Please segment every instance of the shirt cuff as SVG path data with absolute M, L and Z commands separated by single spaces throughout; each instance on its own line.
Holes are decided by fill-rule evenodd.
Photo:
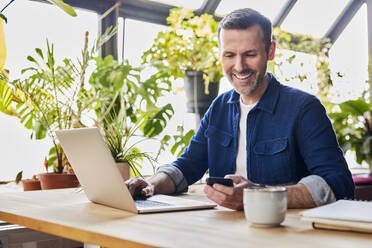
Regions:
M 158 167 L 156 173 L 158 173 L 162 172 L 167 174 L 175 184 L 176 190 L 174 193 L 180 193 L 187 192 L 188 190 L 188 184 L 182 172 L 176 167 L 172 165 L 168 164 Z
M 335 196 L 332 190 L 325 180 L 321 177 L 316 175 L 311 175 L 301 179 L 298 183 L 301 184 L 305 185 L 309 191 L 316 205 L 319 206 L 330 203 L 335 202 L 336 200 Z

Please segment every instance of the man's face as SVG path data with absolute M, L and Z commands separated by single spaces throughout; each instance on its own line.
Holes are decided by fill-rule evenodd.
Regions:
M 223 70 L 226 76 L 237 92 L 243 97 L 254 97 L 264 85 L 264 81 L 267 65 L 267 61 L 273 59 L 275 50 L 275 43 L 272 43 L 269 54 L 266 54 L 263 31 L 259 25 L 253 25 L 247 29 L 241 30 L 231 29 L 233 30 L 221 30 L 220 37 L 221 61 Z

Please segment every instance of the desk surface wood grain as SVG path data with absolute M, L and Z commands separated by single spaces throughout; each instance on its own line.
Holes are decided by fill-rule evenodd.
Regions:
M 246 222 L 242 211 L 234 211 L 220 207 L 212 210 L 201 210 L 148 214 L 142 214 L 138 215 L 89 202 L 82 190 L 71 189 L 7 193 L 0 193 L 0 220 L 24 226 L 39 231 L 60 236 L 66 238 L 107 247 L 244 247 L 366 247 L 372 247 L 372 235 L 347 232 L 316 230 L 312 228 L 310 223 L 301 221 L 297 210 L 289 210 L 281 227 L 273 228 L 262 228 L 252 227 Z M 190 193 L 180 197 L 187 197 L 202 200 L 206 200 L 200 191 L 200 187 L 192 187 Z

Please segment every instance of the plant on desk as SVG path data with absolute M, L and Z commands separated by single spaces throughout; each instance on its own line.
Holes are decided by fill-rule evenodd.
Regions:
M 128 123 L 122 112 L 117 115 L 107 117 L 101 122 L 103 126 L 97 125 L 104 132 L 104 139 L 119 169 L 124 180 L 128 180 L 132 176 L 143 176 L 140 171 L 142 164 L 144 158 L 148 160 L 153 167 L 155 160 L 148 152 L 141 152 L 137 145 L 141 142 L 147 140 L 147 138 L 137 132 L 140 126 L 143 121 L 139 121 L 138 123 Z
M 83 56 L 76 65 L 71 59 L 64 59 L 62 67 L 55 64 L 53 46 L 48 43 L 46 53 L 40 49 L 36 49 L 37 57 L 27 57 L 34 65 L 21 71 L 26 79 L 19 79 L 11 82 L 4 76 L 0 84 L 0 111 L 18 117 L 27 128 L 32 130 L 31 138 L 42 139 L 48 136 L 52 139 L 53 145 L 45 162 L 46 169 L 52 168 L 56 175 L 70 175 L 72 170 L 64 153 L 54 134 L 55 130 L 84 127 L 83 119 L 93 120 L 104 132 L 106 141 L 114 157 L 117 162 L 129 162 L 132 169 L 132 175 L 140 175 L 141 162 L 144 158 L 149 160 L 153 166 L 153 159 L 148 153 L 139 151 L 137 146 L 139 140 L 152 139 L 160 135 L 174 113 L 171 105 L 158 106 L 158 98 L 171 91 L 171 84 L 166 71 L 158 70 L 150 75 L 144 80 L 140 77 L 141 68 L 134 68 L 126 61 L 119 63 L 110 56 L 104 58 L 92 56 L 98 47 L 115 32 L 109 29 L 90 52 L 87 47 L 87 38 L 82 52 Z M 85 76 L 89 65 L 95 66 L 90 76 Z M 84 81 L 89 77 L 89 85 Z
M 93 60 L 93 56 L 97 49 L 116 32 L 112 29 L 108 29 L 91 50 L 88 50 L 88 33 L 86 33 L 85 44 L 82 52 L 82 56 L 76 64 L 70 59 L 64 59 L 62 65 L 57 65 L 54 55 L 54 46 L 47 41 L 47 46 L 46 51 L 36 48 L 36 56 L 28 56 L 27 58 L 32 64 L 30 67 L 22 70 L 23 79 L 18 79 L 10 82 L 7 75 L 3 73 L 0 82 L 0 112 L 17 117 L 26 128 L 32 130 L 31 138 L 42 139 L 47 136 L 51 138 L 53 145 L 45 162 L 46 167 L 52 167 L 55 174 L 49 172 L 47 177 L 54 176 L 53 182 L 59 182 L 62 177 L 72 178 L 73 182 L 68 181 L 68 186 L 76 186 L 77 182 L 75 175 L 71 174 L 71 168 L 61 147 L 56 138 L 54 131 L 64 129 L 76 128 L 85 126 L 82 121 L 82 116 L 90 111 L 96 99 L 92 91 L 88 90 L 85 86 L 85 75 L 89 62 Z M 43 179 L 46 174 L 41 174 L 40 178 L 43 188 Z
M 164 72 L 159 70 L 149 75 L 146 80 L 142 80 L 140 74 L 143 69 L 133 67 L 126 61 L 119 63 L 112 58 L 112 55 L 103 59 L 99 57 L 95 59 L 96 67 L 89 80 L 90 85 L 99 99 L 94 108 L 97 118 L 95 122 L 103 131 L 105 140 L 122 173 L 124 179 L 129 179 L 129 167 L 131 168 L 130 172 L 132 176 L 141 175 L 140 171 L 142 159 L 147 159 L 154 169 L 154 159 L 149 153 L 140 151 L 137 146 L 141 142 L 151 139 L 159 135 L 164 129 L 167 123 L 174 114 L 174 110 L 170 104 L 166 104 L 162 106 L 158 106 L 158 98 L 171 91 L 171 84 L 169 80 L 164 80 Z

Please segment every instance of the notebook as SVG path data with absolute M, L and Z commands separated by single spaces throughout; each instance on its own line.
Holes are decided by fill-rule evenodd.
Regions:
M 301 212 L 302 218 L 300 219 L 307 221 L 311 221 L 314 228 L 325 229 L 348 231 L 363 232 L 368 233 L 372 233 L 372 202 L 364 201 L 340 200 L 333 203 Z
M 146 213 L 198 209 L 214 208 L 216 204 L 188 199 L 184 199 L 165 195 L 155 195 L 144 200 L 134 200 L 125 184 L 108 147 L 107 147 L 103 138 L 98 128 L 81 128 L 76 129 L 56 131 L 56 134 L 65 153 L 88 199 L 92 202 L 136 213 Z

